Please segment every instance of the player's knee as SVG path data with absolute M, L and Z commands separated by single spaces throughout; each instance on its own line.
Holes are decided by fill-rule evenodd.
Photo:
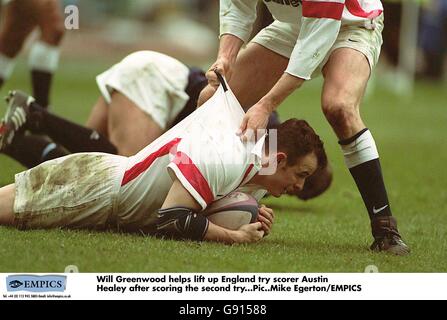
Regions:
M 198 108 L 199 107 L 204 104 L 207 100 L 213 96 L 216 90 L 217 89 L 209 85 L 207 85 L 200 93 L 197 104 Z
M 7 34 L 2 34 L 0 37 L 0 51 L 5 54 L 9 57 L 12 58 L 16 56 L 21 50 L 25 41 L 27 35 L 23 34 L 20 32 L 15 32 Z
M 53 40 L 55 45 L 59 45 L 65 33 L 65 28 L 62 22 L 60 23 L 59 23 L 53 27 L 52 34 Z
M 354 123 L 358 117 L 355 106 L 345 102 L 341 101 L 342 102 L 332 102 L 324 103 L 322 107 L 324 115 L 332 127 L 337 130 L 338 129 L 342 130 L 350 127 L 352 123 Z
M 61 20 L 60 22 L 58 22 L 53 24 L 44 31 L 42 33 L 42 39 L 49 44 L 55 46 L 59 45 L 61 42 L 65 32 L 65 29 L 63 24 Z
M 120 139 L 120 138 L 113 135 L 110 135 L 109 141 L 116 147 L 116 154 L 128 157 L 133 155 L 137 153 L 139 151 L 135 152 L 134 153 L 134 148 L 126 142 L 126 139 Z
M 14 58 L 18 55 L 22 48 L 22 44 L 12 44 L 14 45 L 9 45 L 4 48 L 0 48 L 0 52 L 4 53 L 4 54 L 10 58 Z
M 132 139 L 129 139 L 122 136 L 117 135 L 112 132 L 111 131 L 109 141 L 116 147 L 115 152 L 116 150 L 115 155 L 116 154 L 127 157 L 132 156 L 139 152 L 142 148 L 136 145 Z
M 134 149 L 136 148 L 130 148 L 126 146 L 119 146 L 115 149 L 117 149 L 117 153 L 115 153 L 122 156 L 129 157 L 135 155 L 139 150 Z

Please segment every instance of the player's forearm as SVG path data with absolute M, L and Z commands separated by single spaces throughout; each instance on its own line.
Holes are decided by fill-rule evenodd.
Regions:
M 205 232 L 204 240 L 209 241 L 222 242 L 228 244 L 233 244 L 238 242 L 237 231 L 229 230 L 209 222 L 208 228 L 206 234 Z
M 243 41 L 239 38 L 231 34 L 224 34 L 220 39 L 219 50 L 218 55 L 218 59 L 223 59 L 227 60 L 230 64 L 230 66 L 233 65 L 241 48 L 243 44 Z
M 285 72 L 282 76 L 274 86 L 259 102 L 262 106 L 263 105 L 268 112 L 272 112 L 277 109 L 278 106 L 293 92 L 297 89 L 303 84 L 305 80 L 291 75 Z

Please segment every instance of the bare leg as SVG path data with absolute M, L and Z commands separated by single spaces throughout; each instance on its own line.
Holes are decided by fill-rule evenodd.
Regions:
M 11 184 L 0 188 L 0 225 L 12 225 L 14 220 L 14 211 L 13 211 L 15 196 L 15 184 Z
M 327 119 L 337 136 L 340 140 L 350 138 L 365 127 L 360 115 L 360 104 L 363 97 L 370 74 L 370 68 L 366 57 L 361 53 L 355 50 L 347 48 L 342 48 L 334 51 L 323 70 L 323 74 L 325 79 L 323 88 L 322 99 L 322 105 L 323 111 Z
M 110 141 L 117 147 L 119 155 L 130 156 L 135 154 L 160 136 L 163 132 L 162 128 L 147 114 L 143 111 L 129 99 L 124 95 L 116 91 L 112 95 L 112 100 L 109 106 L 108 129 Z
M 2 8 L 0 39 L 0 52 L 13 59 L 20 51 L 26 38 L 31 32 L 36 25 L 36 21 L 30 12 L 23 6 L 21 1 L 13 1 Z
M 245 110 L 249 108 L 261 99 L 264 95 L 268 93 L 284 72 L 288 63 L 288 59 L 256 43 L 251 43 L 238 55 L 229 84 L 234 93 Z M 214 90 L 208 86 L 203 89 L 199 99 L 199 105 L 202 104 L 212 96 Z
M 365 56 L 356 50 L 346 48 L 342 48 L 335 51 L 331 56 L 323 71 L 325 79 L 322 96 L 322 104 L 323 112 L 338 138 L 349 170 L 355 181 L 371 220 L 372 233 L 375 239 L 371 247 L 372 250 L 386 251 L 399 255 L 409 254 L 409 247 L 402 241 L 397 228 L 397 223 L 392 214 L 383 177 L 378 153 L 375 142 L 370 131 L 366 129 L 360 115 L 360 104 L 363 97 L 370 74 L 370 68 Z
M 44 107 L 48 106 L 50 98 L 50 92 L 53 76 L 58 67 L 60 50 L 59 45 L 64 34 L 64 28 L 62 11 L 59 0 L 27 0 L 30 10 L 32 10 L 33 14 L 41 32 L 39 41 L 33 44 L 29 56 L 29 64 L 31 68 L 31 74 L 34 96 L 39 104 Z
M 238 57 L 233 70 L 233 74 L 229 84 L 242 106 L 247 109 L 259 101 L 262 97 L 268 93 L 284 72 L 287 66 L 289 59 L 282 56 L 256 43 L 248 44 L 246 49 L 241 52 Z M 255 87 L 252 83 L 256 83 Z
M 86 127 L 96 130 L 99 133 L 108 138 L 108 108 L 107 103 L 101 95 L 93 107 L 86 123 Z
M 41 31 L 41 41 L 42 41 L 50 45 L 57 46 L 59 45 L 61 41 L 65 31 L 61 5 L 60 6 L 59 0 L 34 0 L 35 14 L 37 23 Z

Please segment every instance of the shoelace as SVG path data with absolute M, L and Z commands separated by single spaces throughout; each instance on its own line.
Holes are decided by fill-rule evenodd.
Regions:
M 17 130 L 25 124 L 26 120 L 26 113 L 22 108 L 19 108 L 15 109 L 11 119 L 15 127 L 15 130 Z

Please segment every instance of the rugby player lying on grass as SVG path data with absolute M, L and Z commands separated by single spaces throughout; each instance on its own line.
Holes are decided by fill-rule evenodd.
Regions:
M 296 189 L 302 189 L 305 181 L 317 168 L 326 166 L 327 158 L 320 138 L 304 120 L 291 119 L 281 124 L 276 131 L 270 129 L 268 139 L 265 135 L 256 142 L 250 141 L 243 143 L 235 133 L 244 115 L 243 111 L 232 92 L 221 87 L 208 102 L 134 156 L 129 157 L 100 153 L 79 153 L 48 161 L 34 168 L 16 175 L 14 184 L 0 188 L 0 224 L 14 226 L 20 229 L 50 228 L 95 229 L 99 230 L 110 229 L 125 232 L 135 232 L 177 239 L 217 241 L 227 243 L 242 243 L 259 241 L 270 229 L 274 219 L 272 209 L 260 210 L 260 222 L 245 225 L 235 232 L 210 223 L 200 212 L 210 204 L 240 187 L 259 199 L 267 192 L 276 197 Z
M 96 78 L 101 95 L 93 108 L 85 127 L 62 118 L 42 108 L 27 95 L 18 91 L 12 92 L 8 98 L 9 105 L 4 119 L 0 126 L 0 152 L 4 153 L 30 168 L 48 160 L 79 152 L 102 152 L 127 156 L 135 154 L 195 110 L 199 93 L 208 83 L 203 71 L 193 68 L 189 68 L 176 59 L 154 51 L 139 51 L 129 55 Z M 314 198 L 328 189 L 332 180 L 332 171 L 329 165 L 318 170 L 307 180 L 303 189 L 293 194 L 304 200 Z M 268 128 L 273 128 L 280 123 L 276 114 L 271 114 Z

